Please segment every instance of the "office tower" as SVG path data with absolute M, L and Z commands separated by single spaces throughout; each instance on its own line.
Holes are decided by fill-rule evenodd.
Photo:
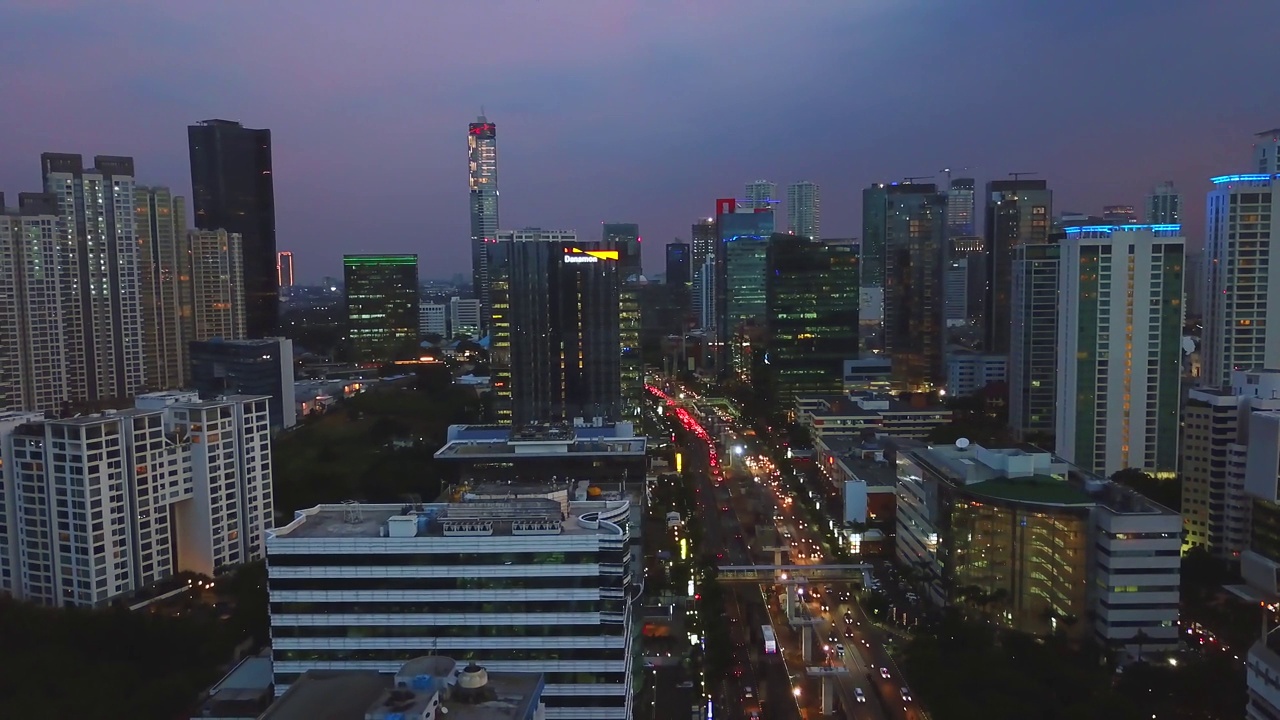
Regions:
M 945 326 L 950 328 L 964 325 L 968 321 L 969 270 L 967 258 L 951 258 L 946 263 L 943 280 L 944 284 L 943 291 L 944 316 Z
M 240 339 L 247 336 L 247 304 L 241 272 L 244 265 L 241 239 L 239 235 L 220 230 L 214 231 L 191 230 L 187 234 L 187 244 L 190 260 L 191 308 L 191 330 L 186 336 L 186 340 L 193 341 L 215 338 Z
M 448 322 L 449 308 L 446 304 L 419 302 L 419 335 L 423 337 L 437 335 L 445 339 L 450 338 Z
M 767 282 L 769 237 L 742 236 L 725 245 L 726 326 L 730 339 L 740 333 L 748 326 L 763 327 L 767 310 Z M 730 360 L 731 367 L 741 374 L 750 369 L 742 364 L 744 358 L 736 353 L 742 347 L 736 341 L 731 345 Z
M 1062 247 L 1058 243 L 1046 244 L 1015 244 L 1009 265 L 1012 287 L 1008 293 L 1011 330 L 1008 346 L 1009 426 L 1016 438 L 1045 447 L 1054 442 L 1055 407 L 1058 372 L 1059 280 Z
M 455 297 L 450 298 L 448 308 L 451 337 L 456 337 L 464 335 L 473 339 L 479 339 L 482 325 L 481 303 L 478 299 Z
M 809 181 L 800 181 L 787 186 L 787 204 L 788 232 L 795 235 L 816 239 L 820 236 L 821 212 L 821 195 L 819 186 Z
M 243 251 L 243 275 L 245 303 L 246 336 L 256 338 L 276 335 L 279 319 L 279 292 L 277 268 L 276 230 L 270 130 L 245 128 L 240 123 L 226 120 L 208 120 L 188 127 L 191 172 L 196 229 L 207 231 L 225 230 L 228 234 L 240 234 Z
M 858 357 L 858 259 L 854 244 L 812 240 L 804 236 L 776 234 L 769 241 L 765 324 L 767 328 L 766 355 L 762 361 L 768 396 L 778 408 L 793 409 L 797 398 L 841 394 L 843 388 L 844 362 Z
M 666 254 L 665 282 L 669 285 L 687 285 L 692 281 L 691 264 L 691 249 L 688 243 L 674 242 L 666 245 Z
M 416 354 L 418 346 L 418 317 L 419 291 L 417 254 L 396 255 L 344 255 L 344 280 L 347 316 L 347 337 L 352 354 L 360 361 L 390 361 L 405 353 Z
M 138 248 L 135 221 L 133 159 L 125 157 L 95 156 L 95 168 L 85 168 L 80 155 L 47 153 L 41 155 L 45 191 L 57 197 L 57 210 L 76 250 L 59 258 L 59 273 L 67 271 L 62 288 L 65 304 L 63 322 L 70 398 L 74 401 L 129 397 L 145 386 L 145 372 Z M 74 267 L 64 269 L 61 263 L 75 263 Z
M 633 671 L 630 600 L 635 586 L 628 516 L 632 508 L 628 499 L 576 500 L 563 489 L 527 490 L 506 484 L 494 499 L 417 505 L 323 505 L 300 511 L 292 523 L 273 532 L 267 543 L 275 692 L 282 695 L 309 669 L 395 671 L 406 661 L 420 655 L 468 651 L 471 659 L 498 673 L 536 668 L 546 673 L 546 718 L 630 719 Z M 360 635 L 362 650 L 357 655 L 333 642 L 332 635 Z
M 1280 410 L 1280 370 L 1264 369 L 1255 371 L 1233 371 L 1231 385 L 1223 388 L 1190 388 L 1182 413 L 1181 468 L 1180 472 L 1182 505 L 1186 546 L 1203 548 L 1220 557 L 1237 558 L 1249 545 L 1251 499 L 1246 491 L 1248 458 L 1260 456 L 1251 446 L 1251 428 L 1259 414 L 1270 414 Z
M 864 194 L 881 201 L 864 219 L 865 228 L 876 218 L 883 218 L 883 226 L 870 230 L 884 242 L 884 348 L 894 358 L 896 378 L 912 389 L 942 387 L 945 381 L 944 346 L 944 271 L 946 219 L 946 197 L 934 184 L 894 183 Z
M 1117 225 L 1134 224 L 1138 222 L 1136 210 L 1133 205 L 1111 205 L 1103 207 L 1102 215 L 1103 223 L 1107 225 Z
M 1273 311 L 1280 314 L 1280 263 L 1274 260 L 1272 246 L 1275 222 L 1280 220 L 1280 192 L 1276 192 L 1274 173 L 1252 175 L 1230 175 L 1213 178 L 1214 188 L 1208 195 L 1204 265 L 1207 271 L 1204 295 L 1201 384 L 1210 387 L 1227 387 L 1233 371 L 1280 367 L 1280 324 L 1266 321 Z M 1259 164 L 1265 164 L 1269 146 L 1261 145 Z
M 1149 224 L 1181 224 L 1181 196 L 1176 190 L 1172 181 L 1165 181 L 1154 188 L 1151 194 L 1147 196 L 1145 208 L 1145 222 Z
M 473 291 L 476 299 L 480 301 L 486 330 L 491 306 L 490 291 L 488 245 L 492 244 L 499 227 L 499 203 L 496 126 L 481 115 L 468 127 L 469 179 Z
M 1044 180 L 1015 180 L 989 181 L 987 188 L 985 247 L 987 255 L 987 290 L 984 306 L 986 316 L 985 351 L 991 353 L 1009 353 L 1012 315 L 1010 290 L 1013 286 L 1013 265 L 1016 247 L 1048 243 L 1052 210 L 1052 194 Z M 1016 372 L 1012 361 L 1010 367 L 1011 376 Z
M 67 362 L 67 314 L 77 309 L 66 302 L 69 287 L 74 287 L 67 274 L 77 268 L 75 246 L 68 246 L 69 236 L 62 218 L 58 215 L 56 198 L 49 195 L 23 193 L 18 208 L 6 209 L 0 193 L 0 411 L 58 411 L 72 396 L 71 375 L 83 375 L 84 368 Z
M 612 243 L 579 241 L 573 232 L 530 229 L 499 234 L 499 245 L 508 245 L 512 425 L 517 426 L 578 419 L 615 421 L 621 416 L 620 309 L 619 251 Z
M 706 258 L 715 256 L 715 249 L 718 241 L 717 226 L 715 218 L 705 218 L 698 221 L 691 226 L 692 266 L 695 270 L 701 267 Z
M 707 257 L 703 263 L 695 268 L 691 292 L 699 329 L 705 332 L 709 329 L 714 331 L 715 325 L 716 298 L 715 279 L 715 265 L 713 257 Z
M 630 417 L 639 415 L 645 393 L 644 388 L 644 368 L 641 345 L 642 317 L 641 297 L 649 287 L 643 276 L 634 275 L 621 282 L 619 293 L 618 328 L 619 334 L 620 379 L 623 402 L 623 415 Z
M 157 390 L 183 387 L 186 375 L 183 327 L 183 293 L 189 284 L 185 198 L 172 194 L 167 187 L 138 187 L 134 190 L 143 320 L 142 327 L 147 387 Z
M 747 210 L 770 209 L 778 202 L 777 184 L 766 180 L 759 180 L 745 185 L 744 198 L 742 204 Z
M 489 324 L 485 329 L 489 342 L 490 383 L 493 400 L 487 409 L 488 421 L 508 426 L 511 422 L 512 404 L 511 386 L 512 348 L 511 279 L 511 252 L 515 232 L 499 232 L 498 237 L 486 246 L 485 253 L 490 263 L 488 273 L 491 303 L 488 316 L 481 318 Z M 570 238 L 575 236 L 571 233 L 565 233 Z
M 277 258 L 277 273 L 278 287 L 281 289 L 291 288 L 295 283 L 293 252 L 289 251 L 283 251 L 278 253 Z
M 708 339 L 711 343 L 716 371 L 727 370 L 729 341 L 742 321 L 763 315 L 764 287 L 763 283 L 764 255 L 763 249 L 775 229 L 775 218 L 772 209 L 741 205 L 732 199 L 718 199 L 717 204 L 716 224 L 718 241 L 715 248 L 715 270 L 712 285 L 715 302 L 714 331 Z M 740 285 L 735 299 L 735 291 L 730 288 L 729 255 L 735 256 L 735 275 Z
M 1205 256 L 1203 251 L 1186 252 L 1184 271 L 1185 307 L 1185 313 L 1188 320 L 1201 318 L 1204 311 L 1205 302 L 1204 298 L 1206 277 Z
M 184 570 L 209 575 L 264 556 L 265 536 L 273 524 L 267 398 L 240 396 L 203 403 L 195 393 L 173 392 L 137 396 L 135 409 L 42 422 L 34 418 L 0 420 L 0 448 L 5 508 L 11 531 L 0 538 L 11 567 L 22 570 L 2 579 L 14 597 L 47 605 L 97 607 Z
M 888 196 L 890 188 L 897 185 L 874 184 L 863 190 L 863 231 L 860 254 L 861 268 L 861 284 L 863 288 L 870 287 L 883 288 L 885 281 L 885 255 L 886 247 L 885 234 L 887 227 Z
M 624 281 L 634 277 L 639 277 L 643 275 L 641 252 L 641 241 L 638 224 L 633 223 L 603 223 L 602 228 L 602 240 L 618 251 L 619 255 L 618 268 L 619 281 Z
M 1178 226 L 1127 225 L 1068 230 L 1060 254 L 1058 377 L 1055 427 L 1057 454 L 1085 470 L 1108 476 L 1129 467 L 1157 474 L 1174 473 L 1177 469 L 1182 349 L 1184 240 Z
M 285 338 L 247 339 L 215 339 L 190 342 L 190 386 L 206 399 L 216 399 L 240 395 L 268 397 L 270 427 L 274 430 L 291 427 L 297 423 L 297 405 L 295 395 L 295 378 L 292 340 Z
M 976 231 L 975 194 L 975 180 L 971 178 L 955 178 L 950 180 L 947 196 L 947 237 L 953 240 L 957 238 L 974 236 Z
M 1142 652 L 1174 650 L 1178 643 L 1178 592 L 1180 584 L 1180 519 L 1178 514 L 1104 478 L 1079 470 L 1049 452 L 964 446 L 919 444 L 898 450 L 898 472 L 896 552 L 900 562 L 922 569 L 931 578 L 925 600 L 956 606 L 954 588 L 975 588 L 994 599 L 983 615 L 1011 628 L 1039 635 L 1063 632 L 1106 646 L 1142 646 Z M 1023 246 L 1023 252 L 1037 252 L 1036 246 Z
M 949 262 L 962 261 L 965 269 L 964 282 L 965 287 L 964 300 L 964 319 L 979 330 L 983 327 L 982 321 L 985 315 L 986 277 L 986 250 L 983 238 L 975 236 L 948 236 Z

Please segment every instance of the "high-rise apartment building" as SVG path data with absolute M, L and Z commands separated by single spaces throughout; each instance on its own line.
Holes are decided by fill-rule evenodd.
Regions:
M 277 271 L 278 287 L 281 289 L 291 288 L 295 284 L 294 255 L 292 251 L 282 251 L 277 254 Z
M 248 336 L 246 299 L 242 277 L 243 259 L 242 238 L 237 234 L 221 230 L 212 231 L 194 230 L 188 232 L 187 247 L 190 259 L 191 313 L 190 331 L 185 338 L 188 342 L 215 338 L 240 339 Z
M 747 210 L 770 209 L 778 202 L 777 184 L 766 180 L 758 180 L 745 185 L 743 205 Z
M 43 422 L 32 416 L 0 416 L 0 444 L 3 514 L 9 532 L 0 534 L 3 564 L 12 571 L 0 573 L 0 592 L 45 605 L 98 607 L 123 594 L 145 587 L 182 570 L 208 574 L 265 556 L 265 536 L 273 524 L 267 397 L 239 396 L 203 403 L 195 393 L 157 393 L 138 396 L 135 409 Z
M 487 330 L 491 307 L 489 269 L 490 259 L 488 251 L 498 232 L 499 222 L 499 203 L 496 125 L 482 115 L 474 122 L 469 124 L 468 137 L 470 216 L 473 282 L 473 292 L 481 304 L 482 317 Z
M 947 191 L 947 233 L 948 239 L 974 236 L 976 232 L 975 193 L 975 180 L 971 178 L 952 178 Z
M 665 270 L 665 282 L 669 285 L 687 285 L 692 282 L 691 262 L 692 261 L 690 244 L 677 242 L 667 244 L 665 252 L 666 265 Z
M 530 229 L 499 234 L 499 245 L 507 245 L 510 325 L 509 335 L 512 411 L 512 425 L 518 426 L 579 418 L 617 420 L 621 416 L 620 307 L 619 249 L 613 243 L 580 241 L 573 232 Z
M 138 242 L 143 321 L 143 347 L 146 365 L 146 385 L 155 391 L 183 387 L 186 376 L 183 300 L 190 283 L 190 258 L 187 245 L 186 207 L 184 198 L 172 194 L 168 188 L 137 186 L 135 190 L 136 229 Z M 243 314 L 243 298 L 238 305 Z
M 397 671 L 405 661 L 423 655 L 462 652 L 494 672 L 544 672 L 547 719 L 626 720 L 631 717 L 634 670 L 631 595 L 636 582 L 629 534 L 631 503 L 626 499 L 576 500 L 563 489 L 528 489 L 505 483 L 491 499 L 417 505 L 322 505 L 299 512 L 291 524 L 273 531 L 267 543 L 275 693 L 284 694 L 308 669 Z
M 56 196 L 58 212 L 75 245 L 75 252 L 59 261 L 76 263 L 61 291 L 69 306 L 64 311 L 66 358 L 70 368 L 83 368 L 67 375 L 73 400 L 96 400 L 131 396 L 145 386 L 145 374 L 138 246 L 135 221 L 134 168 L 132 157 L 95 156 L 93 168 L 85 168 L 80 155 L 44 153 L 41 157 L 46 192 Z
M 1249 545 L 1251 499 L 1246 495 L 1246 468 L 1250 450 L 1251 423 L 1256 414 L 1280 411 L 1280 370 L 1262 369 L 1255 371 L 1234 371 L 1231 386 L 1223 388 L 1197 387 L 1189 390 L 1182 414 L 1181 459 L 1181 493 L 1186 547 L 1202 547 L 1219 557 L 1237 558 Z
M 449 325 L 452 336 L 465 335 L 474 339 L 479 339 L 482 326 L 482 315 L 481 304 L 478 299 L 455 297 L 450 298 L 448 306 Z
M 769 241 L 765 324 L 768 331 L 763 365 L 766 394 L 776 407 L 793 409 L 797 398 L 842 394 L 845 361 L 856 358 L 858 353 L 858 257 L 854 244 L 815 240 L 799 235 L 775 234 Z
M 618 267 L 619 279 L 623 281 L 636 277 L 643 277 L 643 267 L 641 253 L 641 238 L 638 224 L 632 223 L 603 223 L 602 228 L 602 241 L 615 247 L 619 255 Z
M 1052 194 L 1044 180 L 1016 179 L 988 182 L 987 189 L 985 248 L 987 255 L 987 291 L 985 303 L 985 352 L 1009 354 L 1012 313 L 1010 292 L 1014 282 L 1013 265 L 1016 247 L 1049 242 L 1050 222 L 1052 211 Z M 1009 373 L 1014 374 L 1016 369 L 1011 361 Z
M 72 262 L 77 256 L 63 219 L 58 213 L 56 198 L 49 195 L 23 193 L 16 208 L 5 209 L 4 198 L 0 193 L 0 411 L 57 411 L 72 397 L 72 374 L 84 374 L 84 366 L 68 364 L 67 316 L 79 308 L 68 301 L 78 264 Z
M 705 218 L 698 221 L 691 226 L 692 266 L 695 272 L 700 268 L 708 257 L 714 257 L 718 240 L 717 225 L 715 218 Z
M 1227 387 L 1233 371 L 1280 367 L 1280 324 L 1266 321 L 1273 312 L 1280 312 L 1280 262 L 1275 261 L 1273 247 L 1276 224 L 1280 220 L 1280 192 L 1276 191 L 1276 176 L 1273 170 L 1261 174 L 1220 176 L 1213 179 L 1214 189 L 1208 193 L 1204 262 L 1206 273 L 1203 319 L 1201 384 L 1211 387 Z M 1263 166 L 1274 162 L 1274 153 L 1268 158 L 1269 145 L 1260 145 L 1256 163 Z
M 1017 244 L 1012 249 L 1009 271 L 1012 286 L 1008 294 L 1011 336 L 1008 343 L 1009 426 L 1016 438 L 1046 446 L 1054 442 L 1058 375 L 1058 329 L 1061 310 L 1059 298 L 1060 269 L 1062 248 L 1059 243 Z
M 788 233 L 813 239 L 820 237 L 821 212 L 821 194 L 819 185 L 809 181 L 800 181 L 787 186 L 787 207 Z
M 1149 224 L 1163 225 L 1172 224 L 1181 224 L 1182 207 L 1181 196 L 1177 191 L 1172 181 L 1165 181 L 1154 188 L 1151 194 L 1147 196 L 1145 207 L 1145 222 Z
M 243 395 L 268 397 L 270 427 L 273 431 L 294 426 L 297 421 L 297 407 L 294 382 L 295 378 L 292 340 L 284 338 L 246 339 L 229 339 L 215 338 L 190 343 L 190 365 L 188 372 L 191 387 L 207 400 Z
M 208 120 L 188 127 L 188 134 L 195 220 L 195 229 L 205 231 L 221 230 L 241 236 L 245 303 L 246 336 L 256 338 L 276 335 L 279 321 L 279 291 L 277 265 L 276 230 L 270 130 L 245 128 L 238 122 L 223 120 Z
M 344 255 L 344 281 L 347 317 L 347 336 L 353 355 L 361 361 L 393 361 L 399 353 L 415 352 L 418 346 L 419 304 L 418 257 L 415 253 L 396 255 Z
M 945 380 L 944 347 L 945 332 L 944 271 L 947 196 L 931 183 L 896 183 L 870 189 L 863 194 L 876 204 L 870 211 L 864 208 L 864 226 L 883 243 L 884 348 L 894 358 L 896 378 L 911 388 L 943 387 Z M 883 219 L 883 226 L 872 227 L 877 219 Z
M 1108 476 L 1131 467 L 1158 474 L 1174 474 L 1178 465 L 1178 437 L 1181 385 L 1184 241 L 1179 226 L 1124 225 L 1070 229 L 1061 245 L 1058 320 L 1058 379 L 1055 428 L 1057 454 L 1087 471 Z

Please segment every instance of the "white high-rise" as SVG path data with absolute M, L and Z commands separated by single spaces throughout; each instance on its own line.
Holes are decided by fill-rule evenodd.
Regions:
M 270 533 L 267 546 L 275 693 L 282 694 L 306 671 L 314 669 L 395 672 L 405 661 L 423 655 L 469 653 L 469 659 L 498 672 L 544 672 L 547 719 L 624 720 L 631 715 L 633 674 L 631 603 L 633 563 L 629 530 L 630 501 L 622 497 L 571 501 L 566 489 L 529 492 L 508 485 L 496 501 L 464 497 L 461 502 L 418 505 L 323 505 L 298 512 L 293 522 Z
M 421 336 L 438 335 L 442 338 L 447 339 L 449 335 L 448 328 L 448 306 L 439 303 L 419 302 L 419 332 Z
M 456 296 L 451 298 L 448 306 L 450 327 L 450 331 L 453 336 L 466 335 L 476 339 L 480 338 L 481 318 L 481 309 L 480 300 L 456 297 Z
M 135 409 L 43 422 L 37 414 L 0 414 L 0 512 L 6 532 L 0 534 L 1 565 L 11 571 L 0 574 L 0 592 L 46 605 L 102 606 L 117 597 L 184 570 L 207 574 L 265 556 L 265 535 L 272 525 L 271 467 L 266 396 L 235 396 L 215 401 L 200 401 L 196 393 L 158 393 L 138 396 Z
M 813 239 L 820 237 L 821 205 L 821 194 L 819 185 L 809 181 L 800 181 L 787 186 L 787 206 L 788 232 Z
M 1229 387 L 1232 371 L 1280 367 L 1280 323 L 1267 322 L 1267 317 L 1280 313 L 1280 261 L 1273 257 L 1272 236 L 1280 216 L 1280 193 L 1276 192 L 1280 130 L 1260 134 L 1254 146 L 1254 174 L 1226 175 L 1213 178 L 1214 189 L 1208 193 L 1204 258 L 1205 272 L 1201 384 L 1210 387 Z
M 135 225 L 134 164 L 130 157 L 95 156 L 93 168 L 85 168 L 81 155 L 44 153 L 41 157 L 45 191 L 56 196 L 58 215 L 62 218 L 66 234 L 78 255 L 78 265 L 68 267 L 71 257 L 60 258 L 59 270 L 66 273 L 63 289 L 65 354 L 70 366 L 81 370 L 67 374 L 71 399 L 97 400 L 132 396 L 145 386 L 146 375 L 138 239 Z
M 1087 471 L 1109 476 L 1122 469 L 1136 468 L 1155 473 L 1172 473 L 1177 469 L 1182 343 L 1184 242 L 1179 225 L 1128 225 L 1070 228 L 1062 245 L 1059 293 L 1058 374 L 1055 429 L 1058 455 Z
M 777 184 L 766 180 L 758 180 L 746 184 L 744 198 L 740 206 L 747 209 L 770 209 L 777 201 Z
M 22 194 L 19 209 L 4 210 L 4 197 L 0 194 L 0 410 L 56 411 L 71 397 L 67 372 L 83 373 L 83 366 L 69 367 L 66 361 L 63 284 L 59 272 L 50 270 L 59 268 L 67 247 L 62 219 L 55 214 L 51 197 L 37 194 Z

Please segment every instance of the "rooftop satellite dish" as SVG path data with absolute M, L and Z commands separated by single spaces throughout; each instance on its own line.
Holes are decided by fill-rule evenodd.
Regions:
M 1195 351 L 1196 347 L 1196 343 L 1194 338 L 1189 336 L 1184 336 L 1181 342 L 1181 346 L 1184 353 L 1185 354 L 1189 355 Z
M 965 450 L 970 444 L 970 440 L 962 437 L 955 441 L 955 446 L 960 450 Z

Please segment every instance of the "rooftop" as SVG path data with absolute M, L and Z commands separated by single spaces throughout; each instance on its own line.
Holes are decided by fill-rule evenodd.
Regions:
M 456 425 L 450 427 L 446 444 L 435 454 L 435 458 L 450 459 L 521 456 L 538 457 L 571 455 L 587 457 L 603 455 L 644 456 L 648 438 L 636 435 L 633 424 L 624 422 L 610 425 L 591 426 L 566 424 L 534 426 L 513 430 L 507 426 L 487 425 Z

